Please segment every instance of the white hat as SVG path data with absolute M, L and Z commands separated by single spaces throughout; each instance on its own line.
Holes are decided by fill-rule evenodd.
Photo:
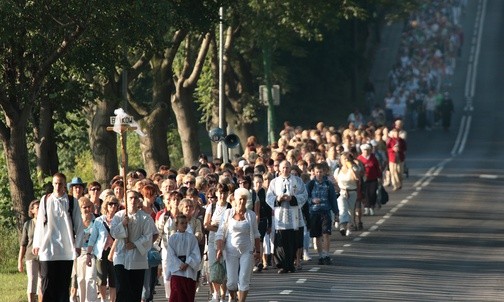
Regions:
M 372 146 L 370 144 L 366 143 L 361 145 L 360 144 L 360 148 L 362 151 L 367 150 L 372 150 Z
M 242 168 L 247 164 L 247 161 L 243 159 L 239 161 L 238 164 L 239 167 Z

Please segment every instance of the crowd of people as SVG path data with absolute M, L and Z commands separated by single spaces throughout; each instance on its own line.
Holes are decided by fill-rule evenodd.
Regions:
M 384 101 L 384 109 L 377 104 L 370 114 L 376 119 L 385 119 L 389 121 L 397 119 L 403 119 L 409 129 L 422 129 L 431 130 L 435 127 L 441 126 L 447 131 L 450 126 L 451 116 L 454 110 L 453 101 L 448 91 L 452 84 L 452 79 L 457 59 L 461 55 L 464 37 L 461 21 L 467 1 L 461 0 L 441 1 L 432 1 L 422 9 L 413 14 L 405 24 L 404 30 L 400 42 L 400 47 L 397 62 L 389 73 L 389 83 L 388 92 Z
M 405 29 L 397 66 L 390 72 L 389 94 L 385 100 L 385 109 L 376 106 L 367 120 L 358 109 L 351 113 L 347 125 L 337 128 L 319 122 L 314 129 L 304 129 L 285 122 L 278 141 L 270 145 L 262 145 L 251 135 L 243 145 L 243 152 L 228 162 L 202 154 L 194 166 L 177 169 L 162 165 L 156 173 L 149 175 L 142 169 L 131 171 L 124 177 L 117 175 L 107 185 L 94 181 L 88 183 L 75 176 L 69 183 L 63 173 L 53 175 L 51 190 L 28 206 L 31 219 L 24 224 L 17 269 L 28 271 L 28 301 L 112 301 L 152 301 L 157 283 L 164 284 L 166 299 L 170 301 L 194 301 L 197 290 L 208 284 L 211 302 L 246 301 L 250 287 L 252 275 L 275 268 L 280 275 L 301 271 L 304 263 L 315 257 L 318 265 L 330 265 L 338 261 L 330 256 L 334 229 L 339 238 L 349 237 L 364 229 L 366 215 L 375 215 L 382 205 L 379 191 L 388 186 L 394 191 L 402 189 L 407 147 L 405 125 L 411 129 L 422 127 L 430 129 L 440 121 L 445 129 L 449 128 L 449 116 L 454 109 L 449 95 L 442 92 L 452 73 L 463 42 L 460 20 L 465 1 L 436 1 L 411 17 Z M 218 268 L 226 266 L 225 274 Z
M 302 262 L 311 259 L 310 246 L 316 247 L 319 265 L 332 265 L 330 245 L 332 230 L 336 227 L 343 237 L 363 229 L 362 215 L 373 215 L 379 206 L 376 192 L 384 178 L 397 189 L 401 188 L 400 168 L 392 168 L 396 161 L 388 163 L 389 154 L 404 154 L 406 147 L 401 121 L 397 121 L 393 129 L 369 123 L 356 129 L 351 122 L 348 128 L 338 130 L 318 122 L 316 129 L 304 130 L 286 123 L 278 142 L 268 146 L 260 146 L 254 136 L 248 138 L 243 155 L 225 164 L 218 157 L 210 161 L 203 153 L 197 165 L 175 169 L 163 166 L 150 177 L 142 168 L 128 173 L 125 180 L 120 176 L 113 177 L 106 190 L 96 181 L 87 183 L 77 176 L 67 183 L 65 174 L 57 173 L 53 176 L 52 190 L 30 205 L 30 215 L 34 218 L 26 222 L 19 258 L 20 272 L 25 258 L 29 277 L 29 300 L 49 301 L 152 301 L 156 283 L 165 283 L 166 298 L 170 301 L 193 301 L 197 288 L 208 282 L 212 301 L 224 301 L 228 294 L 230 301 L 245 301 L 249 291 L 252 274 L 274 268 L 281 274 L 292 273 L 302 269 Z M 211 279 L 214 262 L 226 263 L 226 281 Z

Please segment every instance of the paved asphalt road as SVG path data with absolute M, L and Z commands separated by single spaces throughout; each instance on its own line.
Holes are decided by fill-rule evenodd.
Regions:
M 274 269 L 254 275 L 248 301 L 301 301 L 305 300 L 326 301 L 504 301 L 504 239 L 504 151 L 504 106 L 502 95 L 504 84 L 504 17 L 504 1 L 494 0 L 470 0 L 464 20 L 465 42 L 462 56 L 457 63 L 456 74 L 451 92 L 455 102 L 456 111 L 450 131 L 413 131 L 408 134 L 409 149 L 407 161 L 411 175 L 400 192 L 390 192 L 391 201 L 373 217 L 365 217 L 365 231 L 356 233 L 351 238 L 345 238 L 336 233 L 332 235 L 332 248 L 335 253 L 333 266 L 318 266 L 315 261 L 306 262 L 302 271 L 292 274 L 278 275 Z M 208 287 L 203 287 L 196 301 L 206 301 Z M 166 301 L 160 295 L 162 290 L 159 286 L 155 301 Z M 474 111 L 464 111 L 472 106 Z

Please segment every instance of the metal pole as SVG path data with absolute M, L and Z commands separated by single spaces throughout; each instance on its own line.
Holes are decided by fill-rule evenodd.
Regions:
M 267 121 L 268 131 L 267 129 L 268 135 L 268 143 L 271 145 L 275 140 L 275 119 L 272 90 L 271 75 L 271 49 L 269 45 L 264 45 L 262 51 L 263 49 L 263 62 L 265 77 L 265 84 L 267 89 L 268 103 Z
M 223 18 L 224 11 L 222 6 L 219 9 L 219 128 L 226 130 L 225 121 L 224 98 L 224 91 L 223 86 L 224 88 L 223 69 L 223 50 L 224 46 L 223 37 Z M 222 141 L 218 143 L 217 153 L 217 157 L 222 158 L 223 163 L 228 163 L 228 155 L 227 148 Z
M 120 137 L 121 149 L 121 158 L 122 168 L 121 173 L 123 180 L 124 202 L 126 210 L 126 214 L 128 213 L 127 206 L 127 200 L 126 196 L 127 184 L 126 178 L 128 162 L 127 153 L 127 130 L 125 131 L 121 131 Z M 127 96 L 127 72 L 124 68 L 121 75 L 121 92 L 123 99 L 123 109 L 127 112 L 127 103 L 128 105 Z

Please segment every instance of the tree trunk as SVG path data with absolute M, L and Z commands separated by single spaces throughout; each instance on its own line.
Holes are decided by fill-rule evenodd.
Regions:
M 149 176 L 158 171 L 160 165 L 166 165 L 170 166 L 170 162 L 167 139 L 168 125 L 167 120 L 169 117 L 169 112 L 166 104 L 160 103 L 157 108 L 151 111 L 149 115 L 141 121 L 142 129 L 146 135 L 140 138 L 140 147 L 142 152 L 144 167 Z
M 180 136 L 185 166 L 191 166 L 196 164 L 200 153 L 200 147 L 197 134 L 198 123 L 195 113 L 197 108 L 194 108 L 193 95 L 204 64 L 205 58 L 209 48 L 211 39 L 211 35 L 208 33 L 197 38 L 199 45 L 197 56 L 192 55 L 194 50 L 191 45 L 192 41 L 191 36 L 186 37 L 185 52 L 185 58 L 182 71 L 177 76 L 175 81 L 175 91 L 172 95 L 171 99 L 172 109 L 174 111 L 177 122 L 178 130 Z
M 174 49 L 168 49 L 164 54 L 158 53 L 154 54 L 150 60 L 150 64 L 152 68 L 153 83 L 152 88 L 152 107 L 141 121 L 142 129 L 146 135 L 140 138 L 140 146 L 142 153 L 145 170 L 150 175 L 158 171 L 160 165 L 164 165 L 171 166 L 169 155 L 167 139 L 167 133 L 169 129 L 169 125 L 168 121 L 170 117 L 169 107 L 170 99 L 173 89 L 172 57 L 185 34 L 178 32 L 174 37 L 174 41 L 179 41 L 173 44 Z
M 114 132 L 106 129 L 110 124 L 110 116 L 113 116 L 118 102 L 104 99 L 106 100 L 98 100 L 92 111 L 89 132 L 89 136 L 93 159 L 93 172 L 96 180 L 105 187 L 108 187 L 109 182 L 114 176 L 119 174 L 117 152 L 117 134 Z
M 16 218 L 16 225 L 18 230 L 22 230 L 24 222 L 27 218 L 28 208 L 29 203 L 35 198 L 34 196 L 33 183 L 30 175 L 26 134 L 26 123 L 19 122 L 18 124 L 10 124 L 10 135 L 8 138 L 2 137 L 2 141 L 6 158 L 7 172 L 9 176 L 9 185 L 10 193 Z
M 176 84 L 177 88 L 171 99 L 172 109 L 175 114 L 177 122 L 178 130 L 180 137 L 182 149 L 184 156 L 184 166 L 191 166 L 197 163 L 198 157 L 200 153 L 200 149 L 197 132 L 197 122 L 194 114 L 195 110 L 192 97 L 193 90 L 188 90 L 183 87 L 183 80 L 179 80 Z
M 39 114 L 38 125 L 34 130 L 35 151 L 37 160 L 37 177 L 39 184 L 43 184 L 44 178 L 51 176 L 58 171 L 59 164 L 59 160 L 57 151 L 57 147 L 55 139 L 53 115 L 54 110 L 53 109 L 49 102 L 41 102 L 41 105 Z

